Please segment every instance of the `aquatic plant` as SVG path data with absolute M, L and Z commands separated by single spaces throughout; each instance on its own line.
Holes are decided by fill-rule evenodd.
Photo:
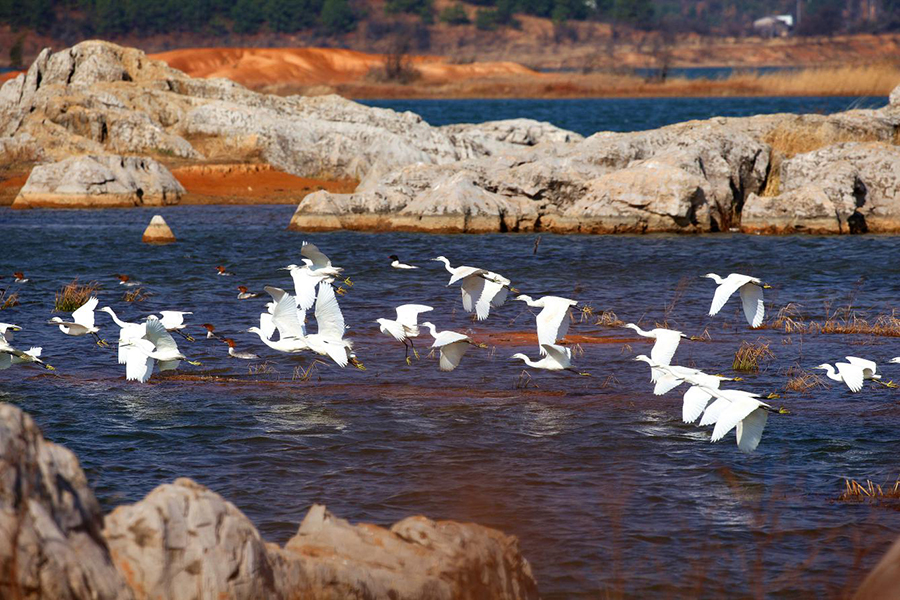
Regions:
M 624 321 L 620 320 L 614 312 L 610 310 L 603 310 L 596 318 L 595 325 L 610 327 L 620 327 L 624 325 Z
M 62 287 L 55 295 L 54 312 L 73 312 L 79 308 L 101 289 L 101 285 L 97 281 L 93 281 L 83 284 L 79 283 L 77 278 L 70 283 Z
M 735 354 L 732 367 L 734 371 L 754 372 L 759 370 L 761 362 L 775 357 L 769 347 L 769 342 L 758 341 L 756 342 L 749 342 L 743 341 Z
M 824 379 L 820 375 L 803 369 L 798 365 L 792 365 L 784 374 L 789 378 L 784 388 L 785 391 L 794 392 L 805 394 L 814 389 L 826 387 Z
M 137 288 L 127 291 L 123 294 L 123 301 L 128 302 L 143 302 L 153 295 L 152 292 L 146 291 L 141 287 L 137 287 Z
M 5 289 L 0 291 L 0 310 L 6 309 L 19 305 L 18 292 L 14 292 L 8 295 L 7 294 L 9 290 Z
M 845 479 L 845 488 L 839 497 L 839 501 L 852 502 L 857 502 L 872 501 L 876 502 L 885 501 L 895 501 L 900 500 L 900 477 L 893 484 L 889 483 L 882 485 L 875 484 L 870 480 L 866 480 L 864 485 L 855 480 L 849 479 Z

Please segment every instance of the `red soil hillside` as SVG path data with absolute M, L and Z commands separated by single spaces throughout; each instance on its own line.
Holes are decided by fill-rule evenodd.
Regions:
M 334 85 L 359 81 L 372 69 L 383 66 L 385 56 L 342 49 L 312 48 L 202 48 L 198 49 L 183 49 L 151 55 L 154 59 L 161 60 L 193 77 L 224 77 L 252 88 L 260 88 L 273 85 L 293 85 L 297 86 Z M 410 59 L 425 81 L 453 81 L 474 78 L 515 75 L 536 76 L 536 72 L 514 62 L 490 62 L 463 64 L 451 64 L 436 56 L 417 56 Z

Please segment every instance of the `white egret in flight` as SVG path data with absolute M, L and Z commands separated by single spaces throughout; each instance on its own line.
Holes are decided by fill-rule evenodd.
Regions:
M 419 267 L 407 264 L 400 262 L 398 255 L 391 255 L 388 257 L 392 260 L 391 267 L 402 270 L 404 269 L 408 270 L 409 269 L 418 269 Z
M 656 339 L 650 354 L 650 358 L 654 364 L 666 366 L 670 365 L 673 357 L 677 349 L 682 338 L 688 337 L 679 331 L 662 328 L 657 328 L 647 331 L 642 329 L 637 325 L 633 323 L 628 323 L 623 327 L 634 330 L 639 336 Z M 654 377 L 653 381 L 657 381 Z
M 570 308 L 576 306 L 578 302 L 570 299 L 554 296 L 544 296 L 535 301 L 529 295 L 518 295 L 513 299 L 524 302 L 530 307 L 541 309 L 536 318 L 538 342 L 541 355 L 546 355 L 545 346 L 554 344 L 565 337 L 571 322 L 569 312 Z
M 126 364 L 126 356 L 127 352 L 125 348 L 132 340 L 142 338 L 146 332 L 146 328 L 144 323 L 135 323 L 125 322 L 119 319 L 111 307 L 103 307 L 99 311 L 108 313 L 116 324 L 120 327 L 120 333 L 118 343 L 118 364 Z
M 352 352 L 352 342 L 342 338 L 346 329 L 344 319 L 339 306 L 331 283 L 322 280 L 318 287 L 318 293 L 315 306 L 315 317 L 317 324 L 317 332 L 306 336 L 310 349 L 319 354 L 328 356 L 342 368 L 351 363 L 361 370 L 366 370 Z
M 168 371 L 177 369 L 182 360 L 198 367 L 202 363 L 187 359 L 179 350 L 174 339 L 159 319 L 152 314 L 145 322 L 145 337 L 130 340 L 129 345 L 145 356 L 158 362 L 158 368 L 160 372 Z M 130 364 L 126 361 L 126 375 L 127 377 Z M 152 372 L 152 362 L 147 361 L 150 372 Z M 129 348 L 129 363 L 131 358 L 131 348 Z M 150 378 L 148 373 L 145 378 Z M 146 342 L 150 342 L 149 346 Z
M 744 312 L 747 320 L 752 328 L 759 327 L 762 323 L 764 316 L 763 290 L 772 288 L 757 278 L 741 274 L 733 273 L 723 279 L 714 273 L 710 273 L 703 276 L 714 280 L 718 285 L 714 295 L 709 313 L 711 317 L 718 313 L 735 291 L 739 290 Z
M 49 324 L 58 325 L 59 329 L 67 335 L 74 336 L 81 336 L 89 334 L 95 338 L 97 345 L 102 346 L 108 346 L 108 344 L 98 336 L 99 328 L 95 326 L 95 318 L 94 311 L 99 301 L 97 297 L 91 297 L 88 301 L 72 313 L 72 321 L 65 321 L 59 317 L 53 317 L 48 322 Z
M 856 357 L 846 356 L 847 363 L 837 362 L 833 368 L 830 364 L 824 363 L 814 368 L 826 370 L 827 377 L 832 380 L 845 383 L 852 392 L 858 392 L 862 389 L 864 380 L 869 380 L 887 387 L 896 387 L 892 382 L 886 383 L 880 381 L 881 375 L 877 373 L 877 365 L 873 361 Z
M 580 372 L 571 365 L 571 349 L 560 345 L 552 344 L 542 344 L 542 352 L 546 355 L 538 361 L 533 361 L 527 356 L 521 353 L 517 353 L 511 356 L 512 359 L 521 359 L 528 367 L 553 371 L 567 370 L 585 376 L 591 375 L 585 372 Z
M 461 281 L 461 291 L 463 307 L 468 312 L 475 312 L 478 320 L 485 320 L 489 315 L 491 307 L 498 307 L 505 303 L 507 295 L 510 290 L 518 292 L 510 287 L 511 281 L 498 274 L 481 268 L 466 266 L 451 267 L 448 259 L 443 256 L 439 256 L 432 260 L 444 263 L 446 269 L 451 275 L 448 286 Z
M 298 310 L 295 298 L 280 288 L 272 286 L 265 286 L 265 291 L 271 295 L 274 301 L 272 312 L 263 313 L 260 317 L 261 327 L 251 327 L 247 331 L 258 335 L 261 341 L 274 350 L 285 353 L 298 353 L 310 348 L 306 335 L 305 318 L 301 319 L 300 314 L 306 313 Z M 274 330 L 279 332 L 279 340 L 273 340 Z
M 184 315 L 193 315 L 193 312 L 185 311 L 160 311 L 161 318 L 160 321 L 165 327 L 167 331 L 177 333 L 189 341 L 195 341 L 193 337 L 181 331 L 186 328 L 186 324 L 184 322 Z
M 12 342 L 14 337 L 14 332 L 21 331 L 21 327 L 13 324 L 0 322 L 0 337 L 4 338 L 0 342 L 1 344 L 4 340 L 7 342 Z
M 398 341 L 403 343 L 406 350 L 405 361 L 410 365 L 409 351 L 411 346 L 417 359 L 418 355 L 411 338 L 419 336 L 419 328 L 417 323 L 418 315 L 424 312 L 432 311 L 433 307 L 417 304 L 406 304 L 397 307 L 396 310 L 397 317 L 394 321 L 386 318 L 380 318 L 375 321 L 380 325 L 380 332 L 391 336 Z
M 440 350 L 440 358 L 439 367 L 441 371 L 452 371 L 459 366 L 462 357 L 468 350 L 470 346 L 477 346 L 485 349 L 487 346 L 473 342 L 467 335 L 448 330 L 438 332 L 435 326 L 429 322 L 423 322 L 422 326 L 428 328 L 434 340 L 432 347 Z
M 20 331 L 21 327 L 12 324 L 4 323 L 0 323 L 0 370 L 6 369 L 13 365 L 27 362 L 39 364 L 48 370 L 56 370 L 51 366 L 39 359 L 42 349 L 39 347 L 33 347 L 26 351 L 21 351 L 13 347 L 11 343 L 15 331 Z

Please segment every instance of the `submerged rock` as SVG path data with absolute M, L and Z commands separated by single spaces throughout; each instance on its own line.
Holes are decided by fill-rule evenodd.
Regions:
M 46 441 L 30 416 L 13 406 L 0 403 L 0 574 L 0 598 L 72 600 L 80 599 L 107 600 L 132 598 L 132 594 L 112 562 L 102 531 L 102 517 L 99 506 L 74 455 L 64 447 Z
M 164 219 L 161 215 L 155 215 L 151 220 L 144 232 L 142 238 L 142 242 L 152 244 L 166 244 L 175 242 L 176 238 Z
M 108 155 L 104 156 L 87 155 L 74 157 L 55 163 L 40 165 L 33 168 L 25 184 L 13 203 L 13 208 L 93 208 L 175 205 L 185 190 L 181 185 L 163 165 L 150 158 Z
M 295 535 L 283 548 L 265 541 L 242 511 L 202 485 L 183 478 L 157 487 L 138 503 L 118 507 L 104 519 L 75 456 L 64 448 L 44 440 L 31 418 L 13 405 L 0 405 L 0 598 L 79 600 L 150 599 L 180 600 L 335 599 L 347 597 L 392 600 L 476 598 L 531 599 L 539 596 L 529 562 L 520 554 L 516 538 L 483 526 L 415 517 L 404 519 L 388 529 L 368 524 L 352 525 L 314 504 Z

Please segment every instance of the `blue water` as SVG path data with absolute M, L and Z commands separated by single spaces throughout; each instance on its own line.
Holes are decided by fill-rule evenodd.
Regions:
M 340 517 L 386 525 L 411 514 L 478 522 L 517 535 L 545 597 L 839 597 L 854 586 L 900 531 L 900 511 L 838 502 L 845 477 L 885 482 L 896 477 L 900 419 L 900 391 L 868 386 L 857 395 L 834 383 L 804 395 L 783 391 L 791 365 L 807 368 L 851 354 L 877 359 L 888 379 L 900 379 L 900 366 L 886 363 L 900 352 L 898 339 L 750 331 L 734 298 L 716 318 L 706 316 L 714 286 L 703 273 L 747 272 L 766 278 L 768 318 L 788 302 L 800 303 L 799 314 L 817 320 L 848 304 L 870 317 L 892 311 L 900 294 L 900 237 L 630 236 L 543 236 L 534 255 L 535 235 L 305 234 L 286 231 L 293 207 L 182 207 L 120 211 L 0 211 L 0 285 L 18 292 L 22 304 L 0 311 L 0 320 L 25 326 L 14 341 L 20 346 L 41 345 L 56 375 L 22 365 L 0 372 L 0 398 L 29 410 L 49 438 L 76 451 L 104 508 L 138 500 L 157 485 L 186 475 L 214 489 L 247 513 L 268 541 L 288 540 L 312 502 L 324 503 Z M 437 254 L 501 272 L 527 294 L 560 294 L 649 327 L 664 321 L 694 336 L 707 332 L 712 341 L 683 343 L 674 362 L 728 375 L 740 341 L 767 341 L 775 357 L 733 387 L 784 396 L 772 402 L 793 412 L 770 417 L 759 450 L 749 457 L 737 451 L 733 434 L 712 445 L 709 430 L 682 423 L 680 392 L 654 397 L 646 366 L 632 360 L 651 346 L 632 332 L 577 318 L 569 334 L 580 343 L 576 364 L 593 377 L 533 372 L 529 383 L 511 354 L 522 351 L 536 358 L 533 317 L 520 302 L 507 302 L 481 324 L 469 320 L 441 264 L 425 260 Z M 256 323 L 265 299 L 238 301 L 236 286 L 291 285 L 283 266 L 297 261 L 302 240 L 315 241 L 355 282 L 340 303 L 365 371 L 320 364 L 306 383 L 295 378 L 295 367 L 308 368 L 312 358 L 279 356 L 242 331 Z M 55 290 L 75 278 L 102 283 L 100 299 L 129 321 L 163 309 L 188 310 L 195 343 L 177 339 L 182 350 L 203 365 L 181 365 L 180 374 L 207 376 L 206 381 L 156 377 L 147 385 L 127 381 L 112 352 L 48 326 Z M 393 315 L 393 306 L 410 301 L 430 303 L 437 327 L 469 332 L 489 349 L 471 349 L 456 372 L 442 374 L 427 353 L 427 333 L 416 340 L 423 357 L 407 367 L 401 345 L 379 333 L 375 318 Z M 179 242 L 162 248 L 140 244 L 141 232 L 154 213 L 164 214 Z M 202 337 L 204 321 L 264 358 L 250 363 L 227 358 L 225 345 Z M 142 303 L 125 303 L 115 273 L 127 273 L 153 294 Z M 118 331 L 105 314 L 97 315 L 103 337 L 115 341 Z M 394 253 L 422 269 L 398 272 L 388 266 Z M 12 270 L 23 270 L 32 280 L 20 286 L 9 283 Z M 225 279 L 214 274 L 219 263 L 237 274 Z
M 880 108 L 887 104 L 887 97 L 717 97 L 713 98 L 644 98 L 534 99 L 408 100 L 363 100 L 364 104 L 402 111 L 411 111 L 420 115 L 429 123 L 436 126 L 460 123 L 476 123 L 488 120 L 527 118 L 549 122 L 561 128 L 571 130 L 587 136 L 600 131 L 632 131 L 652 129 L 693 119 L 707 119 L 713 116 L 740 117 L 761 114 L 786 113 L 813 113 L 828 114 L 855 108 Z

